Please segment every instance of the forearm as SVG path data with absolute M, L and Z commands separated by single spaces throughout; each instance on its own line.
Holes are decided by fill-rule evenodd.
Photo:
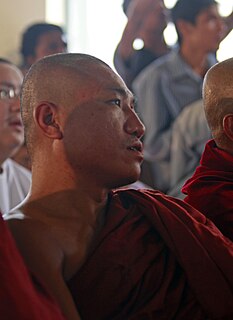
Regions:
M 120 55 L 123 60 L 127 60 L 133 53 L 134 49 L 133 48 L 133 44 L 134 40 L 138 37 L 138 32 L 140 27 L 140 23 L 139 21 L 135 21 L 135 19 L 131 19 L 133 20 L 128 20 L 128 21 L 122 34 L 122 36 L 118 46 L 119 52 Z
M 232 31 L 233 27 L 233 11 L 230 15 L 224 18 L 224 21 L 226 25 L 226 32 L 225 37 Z
M 133 47 L 133 43 L 135 39 L 140 38 L 144 40 L 145 27 L 144 26 L 145 22 L 153 12 L 155 9 L 156 2 L 153 0 L 135 0 L 130 3 L 127 13 L 128 20 L 124 30 L 122 36 L 121 40 L 119 44 L 119 52 L 122 58 L 126 60 L 131 56 L 134 50 Z

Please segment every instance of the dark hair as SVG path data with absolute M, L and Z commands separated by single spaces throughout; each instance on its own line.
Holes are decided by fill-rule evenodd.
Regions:
M 0 56 L 0 63 L 11 64 L 9 65 L 14 65 L 12 62 L 4 58 L 1 58 Z
M 214 0 L 178 0 L 175 5 L 171 10 L 171 13 L 172 19 L 176 27 L 176 28 L 178 35 L 178 40 L 180 44 L 181 42 L 181 36 L 177 27 L 177 21 L 180 20 L 184 20 L 193 24 L 195 24 L 197 16 L 204 10 L 209 7 L 213 5 L 217 5 L 217 2 Z
M 131 0 L 124 0 L 122 6 L 124 12 L 127 17 L 127 12 L 129 4 L 130 4 Z
M 34 56 L 35 52 L 35 49 L 37 45 L 39 37 L 43 34 L 52 31 L 58 31 L 62 33 L 63 35 L 64 31 L 60 26 L 52 24 L 46 23 L 37 23 L 28 27 L 24 32 L 22 36 L 22 40 L 21 49 L 20 51 L 22 55 L 24 60 L 29 56 Z

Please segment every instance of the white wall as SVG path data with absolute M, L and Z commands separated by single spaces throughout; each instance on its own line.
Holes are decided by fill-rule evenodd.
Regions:
M 122 0 L 69 0 L 68 5 L 69 21 L 67 21 L 67 26 L 69 46 L 69 50 L 72 52 L 82 52 L 91 54 L 103 60 L 111 66 L 113 67 L 113 57 L 114 51 L 120 39 L 122 31 L 126 22 L 126 17 L 122 10 Z
M 0 57 L 4 57 L 9 59 L 18 64 L 20 60 L 19 50 L 21 35 L 22 31 L 30 24 L 35 22 L 45 20 L 45 4 L 46 0 L 0 0 Z

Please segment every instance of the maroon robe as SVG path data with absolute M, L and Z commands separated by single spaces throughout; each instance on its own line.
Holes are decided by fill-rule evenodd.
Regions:
M 40 284 L 36 281 L 36 288 L 32 283 L 31 279 L 20 255 L 19 254 L 13 239 L 2 218 L 0 213 L 0 319 L 5 320 L 64 320 L 64 319 L 55 303 L 47 294 Z
M 213 221 L 223 234 L 233 240 L 233 156 L 217 147 L 214 140 L 210 140 L 206 145 L 205 149 L 202 156 L 199 167 L 198 166 L 194 174 L 185 184 L 182 189 L 182 192 L 188 196 L 184 200 L 203 213 L 207 217 Z
M 118 190 L 110 195 L 108 208 L 106 214 L 106 223 L 96 240 L 94 246 L 85 263 L 73 278 L 68 283 L 70 290 L 83 320 L 100 320 L 105 319 L 112 320 L 177 319 L 182 320 L 193 319 L 197 320 L 210 319 L 233 319 L 233 244 L 226 238 L 220 232 L 211 221 L 183 201 L 166 196 L 159 192 L 154 191 Z

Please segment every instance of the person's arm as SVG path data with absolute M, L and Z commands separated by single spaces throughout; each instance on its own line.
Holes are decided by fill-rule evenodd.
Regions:
M 224 16 L 224 21 L 226 25 L 226 32 L 224 36 L 224 38 L 232 31 L 233 27 L 233 11 L 229 16 L 225 17 Z
M 130 4 L 127 13 L 128 19 L 124 29 L 119 43 L 114 53 L 114 65 L 117 71 L 121 76 L 124 80 L 128 87 L 130 88 L 133 80 L 133 76 L 131 68 L 131 59 L 133 59 L 133 55 L 135 51 L 133 47 L 134 40 L 142 37 L 143 30 L 143 22 L 147 18 L 148 12 L 148 6 L 151 7 L 152 0 L 143 0 L 145 1 L 137 0 L 133 0 Z
M 40 281 L 45 285 L 49 292 L 55 299 L 63 312 L 67 320 L 79 320 L 81 319 L 79 315 L 70 293 L 63 277 L 64 254 L 57 240 L 52 237 L 50 231 L 43 226 L 40 222 L 30 219 L 19 220 L 13 219 L 6 221 L 16 241 L 18 248 L 22 255 L 31 273 Z
M 136 38 L 140 38 L 143 39 L 144 37 L 143 35 L 145 31 L 144 28 L 144 23 L 148 17 L 153 11 L 157 1 L 151 0 L 135 0 L 130 3 L 127 13 L 128 19 L 125 27 L 120 41 L 118 46 L 119 54 L 123 60 L 127 60 L 133 53 L 133 43 Z

